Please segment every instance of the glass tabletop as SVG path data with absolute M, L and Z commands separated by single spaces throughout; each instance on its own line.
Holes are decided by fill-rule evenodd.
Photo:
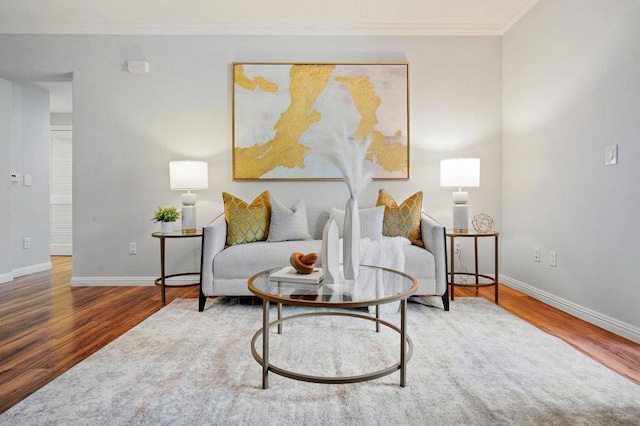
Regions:
M 155 232 L 151 233 L 152 237 L 161 238 L 179 238 L 200 237 L 204 236 L 200 228 L 198 231 L 192 232 L 175 231 L 169 233 Z
M 301 283 L 282 281 L 272 281 L 269 276 L 283 268 L 275 268 L 261 272 L 250 278 L 248 285 L 250 291 L 261 299 L 283 304 L 333 308 L 346 307 L 364 307 L 406 299 L 417 290 L 417 281 L 412 277 L 399 271 L 378 267 L 360 265 L 358 278 L 354 280 L 342 279 L 335 283 Z

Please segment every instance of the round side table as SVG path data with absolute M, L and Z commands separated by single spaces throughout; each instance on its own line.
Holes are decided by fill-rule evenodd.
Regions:
M 491 286 L 495 286 L 494 299 L 495 303 L 498 304 L 498 242 L 499 232 L 493 232 L 482 233 L 474 232 L 462 233 L 448 232 L 446 234 L 450 241 L 450 253 L 451 271 L 449 274 L 450 279 L 449 284 L 451 287 L 451 301 L 455 298 L 454 290 L 455 286 L 466 287 L 475 287 L 477 291 L 478 287 Z M 455 272 L 455 238 L 474 238 L 474 251 L 475 273 L 465 272 Z M 494 238 L 494 276 L 480 274 L 478 270 L 478 238 Z M 474 282 L 468 283 L 455 283 L 455 275 L 464 275 L 471 276 L 475 278 Z M 480 283 L 479 278 L 489 279 L 489 283 Z
M 182 233 L 182 231 L 178 231 L 170 233 L 166 233 L 156 232 L 152 233 L 152 237 L 158 238 L 160 241 L 160 252 L 161 276 L 154 281 L 154 284 L 161 287 L 161 296 L 163 307 L 166 303 L 166 287 L 186 287 L 200 285 L 200 272 L 193 272 L 179 273 L 168 275 L 165 274 L 165 243 L 167 239 L 194 238 L 202 238 L 203 234 L 201 229 L 193 233 Z M 198 275 L 198 282 L 189 284 L 166 284 L 166 279 L 179 276 L 186 276 L 188 275 Z

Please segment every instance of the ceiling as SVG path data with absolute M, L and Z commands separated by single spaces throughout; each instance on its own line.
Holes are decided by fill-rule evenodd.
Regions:
M 278 35 L 502 35 L 536 4 L 539 0 L 326 0 L 313 2 L 301 0 L 245 0 L 241 1 L 165 0 L 0 0 L 0 34 L 247 34 Z
M 0 34 L 134 34 L 295 35 L 371 35 L 404 36 L 427 35 L 502 35 L 540 0 L 325 0 L 318 2 L 299 0 L 245 0 L 241 1 L 165 0 L 117 0 L 99 1 L 77 0 L 0 0 Z M 37 83 L 50 91 L 51 111 L 67 113 L 72 111 L 72 87 L 70 82 Z

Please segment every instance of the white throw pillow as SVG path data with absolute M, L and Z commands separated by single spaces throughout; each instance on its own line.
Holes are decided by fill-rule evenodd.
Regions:
M 361 238 L 369 238 L 372 240 L 378 240 L 382 239 L 382 230 L 384 215 L 384 206 L 379 206 L 379 207 L 359 209 L 361 234 Z M 330 213 L 330 218 L 335 220 L 338 227 L 340 239 L 344 237 L 344 226 L 345 210 L 333 208 Z
M 309 232 L 306 209 L 304 199 L 298 200 L 290 209 L 276 198 L 271 195 L 271 214 L 269 232 L 267 242 L 289 241 L 296 240 L 310 240 L 312 238 Z

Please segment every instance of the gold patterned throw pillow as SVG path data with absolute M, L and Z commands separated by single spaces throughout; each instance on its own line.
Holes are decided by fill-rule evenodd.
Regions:
M 376 206 L 384 206 L 383 235 L 391 237 L 400 236 L 408 238 L 413 244 L 424 248 L 424 244 L 421 238 L 421 234 L 420 225 L 423 195 L 422 191 L 415 193 L 398 205 L 390 194 L 383 189 L 380 189 Z
M 267 239 L 269 230 L 271 202 L 268 190 L 264 191 L 249 204 L 242 200 L 232 195 L 225 192 L 222 193 L 224 204 L 225 217 L 227 224 L 227 237 L 226 242 L 227 246 L 257 241 L 263 241 Z

